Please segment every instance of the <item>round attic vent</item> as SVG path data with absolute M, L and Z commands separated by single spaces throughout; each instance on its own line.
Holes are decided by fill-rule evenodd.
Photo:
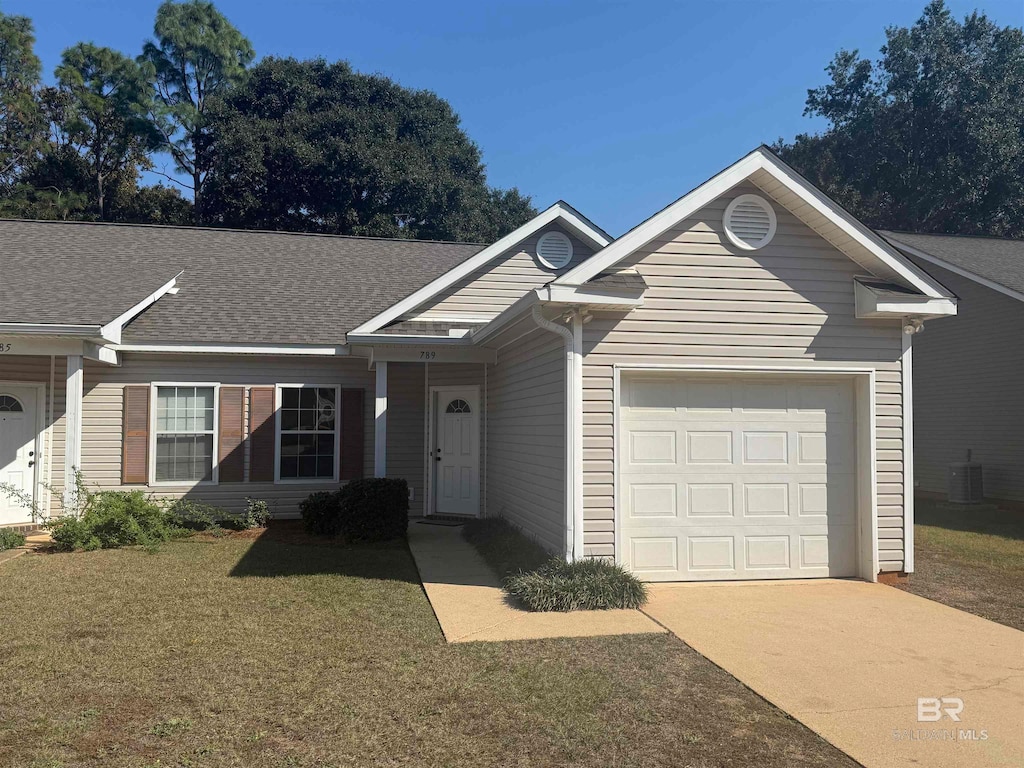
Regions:
M 757 195 L 745 194 L 733 199 L 724 212 L 723 219 L 726 234 L 732 243 L 740 248 L 748 250 L 756 250 L 768 244 L 775 234 L 777 225 L 776 214 L 768 201 Z
M 568 265 L 573 255 L 573 246 L 571 241 L 563 232 L 549 231 L 541 236 L 538 240 L 536 253 L 538 258 L 543 265 L 551 269 L 560 269 Z

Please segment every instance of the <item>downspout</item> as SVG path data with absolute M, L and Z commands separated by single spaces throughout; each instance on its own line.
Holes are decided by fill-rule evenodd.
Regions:
M 575 454 L 576 417 L 575 400 L 575 335 L 574 330 L 550 320 L 543 315 L 541 304 L 535 304 L 530 312 L 534 321 L 541 329 L 557 334 L 563 338 L 565 351 L 565 405 L 566 423 L 565 436 L 566 440 L 565 461 L 565 504 L 566 526 L 565 554 L 568 561 L 576 560 L 577 554 L 575 544 L 576 536 L 575 527 L 576 477 Z M 572 314 L 574 327 L 578 316 L 578 311 Z

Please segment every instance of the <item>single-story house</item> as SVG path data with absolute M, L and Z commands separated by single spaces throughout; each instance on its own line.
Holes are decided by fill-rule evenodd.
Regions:
M 964 462 L 969 450 L 973 461 L 981 464 L 986 498 L 1002 501 L 1024 502 L 1024 289 L 1024 240 L 981 237 L 883 232 L 888 241 L 950 289 L 959 299 L 957 320 L 929 324 L 927 332 L 915 338 L 913 363 L 916 382 L 914 397 L 915 424 L 914 447 L 917 489 L 930 494 L 947 495 L 949 464 Z
M 567 204 L 557 203 L 499 241 L 486 245 L 152 226 L 0 221 L 0 464 L 3 478 L 55 507 L 79 467 L 87 484 L 190 498 L 237 510 L 248 496 L 267 499 L 275 515 L 290 516 L 308 494 L 366 474 L 406 478 L 414 515 L 504 516 L 551 550 L 569 558 L 610 557 L 650 581 L 852 576 L 871 580 L 912 570 L 912 456 L 906 448 L 910 426 L 911 339 L 924 320 L 956 313 L 956 301 L 940 283 L 810 184 L 765 147 L 760 147 L 615 240 Z M 28 513 L 9 500 L 0 503 L 0 523 L 21 523 Z

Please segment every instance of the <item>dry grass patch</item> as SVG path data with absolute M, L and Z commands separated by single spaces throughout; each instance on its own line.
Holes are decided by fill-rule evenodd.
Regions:
M 955 505 L 918 498 L 915 509 L 915 572 L 904 589 L 916 594 L 1024 631 L 1024 514 L 988 506 Z
M 652 636 L 448 646 L 444 643 L 404 545 L 346 547 L 309 543 L 293 530 L 273 529 L 256 539 L 247 534 L 172 542 L 154 555 L 135 549 L 68 554 L 29 554 L 0 567 L 0 647 L 4 684 L 0 691 L 0 765 L 61 767 L 230 766 L 631 766 L 854 766 L 852 761 L 671 636 Z

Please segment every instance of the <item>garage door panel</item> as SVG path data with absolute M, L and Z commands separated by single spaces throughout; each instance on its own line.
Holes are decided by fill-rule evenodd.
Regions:
M 856 473 L 855 432 L 852 385 L 838 378 L 827 382 L 797 378 L 780 378 L 663 376 L 645 380 L 643 392 L 633 398 L 626 393 L 620 416 L 620 432 L 629 447 L 620 457 L 619 476 L 622 511 L 622 558 L 625 565 L 650 580 L 731 579 L 854 575 L 855 571 Z M 625 379 L 625 393 L 631 392 L 631 380 Z M 660 406 L 655 414 L 649 407 L 652 402 Z

